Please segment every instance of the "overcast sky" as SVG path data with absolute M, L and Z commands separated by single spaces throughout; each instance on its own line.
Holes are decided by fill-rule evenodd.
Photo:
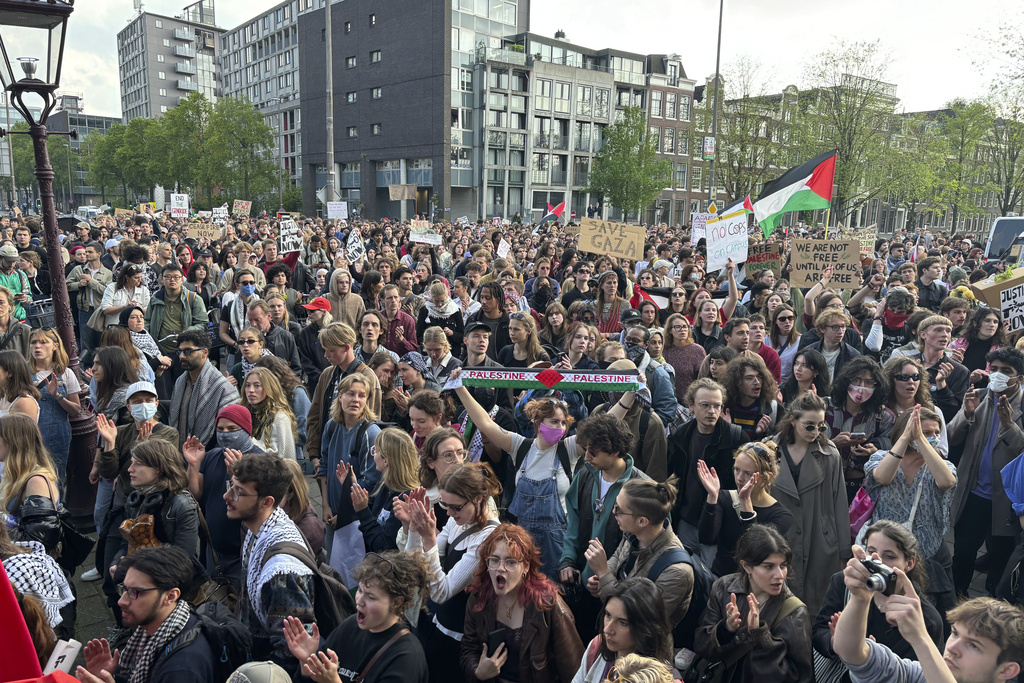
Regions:
M 722 47 L 723 72 L 727 64 L 743 54 L 763 64 L 777 91 L 788 84 L 802 85 L 803 66 L 839 36 L 848 41 L 880 39 L 892 58 L 887 81 L 897 84 L 902 109 L 909 111 L 936 109 L 953 97 L 979 97 L 987 91 L 998 64 L 985 44 L 985 37 L 996 33 L 999 25 L 1021 20 L 1020 0 L 861 0 L 856 3 L 833 0 L 726 0 Z M 700 83 L 714 72 L 719 2 L 715 0 L 532 0 L 531 31 L 548 36 L 562 28 L 571 42 L 595 49 L 610 47 L 640 53 L 679 53 L 687 75 Z M 92 0 L 78 3 L 69 24 L 69 43 L 65 60 L 65 90 L 84 93 L 86 113 L 120 116 L 116 35 L 134 15 L 132 0 Z M 217 23 L 227 30 L 278 4 L 273 0 L 216 0 Z M 147 11 L 173 16 L 190 2 L 186 0 L 150 0 L 144 3 Z M 983 69 L 974 65 L 978 62 L 988 65 Z

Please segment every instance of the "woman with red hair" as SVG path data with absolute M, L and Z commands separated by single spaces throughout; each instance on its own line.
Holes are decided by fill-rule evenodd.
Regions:
M 461 646 L 461 664 L 468 680 L 488 680 L 496 678 L 515 683 L 570 683 L 579 667 L 583 646 L 575 627 L 572 614 L 560 596 L 558 587 L 541 572 L 540 553 L 528 531 L 516 525 L 502 524 L 481 545 L 478 552 L 480 558 L 473 581 L 468 589 L 471 594 L 466 611 L 465 630 Z

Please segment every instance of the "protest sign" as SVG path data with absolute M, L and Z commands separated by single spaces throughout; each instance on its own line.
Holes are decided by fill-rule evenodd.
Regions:
M 221 238 L 221 227 L 207 223 L 196 223 L 189 226 L 188 231 L 189 238 L 214 240 Z
M 356 261 L 365 255 L 365 246 L 362 241 L 359 229 L 354 227 L 349 234 L 346 246 L 346 250 L 350 261 Z
M 586 218 L 581 220 L 579 244 L 579 249 L 585 252 L 602 255 L 608 255 L 633 260 L 638 260 L 642 258 L 644 241 L 647 235 L 642 227 L 596 219 Z
M 185 194 L 171 194 L 171 216 L 177 218 L 184 218 L 188 216 L 189 202 L 189 195 Z
M 116 220 L 121 221 L 131 221 L 134 216 L 134 212 L 130 209 L 114 208 L 114 216 Z
M 338 219 L 347 220 L 348 218 L 347 202 L 341 201 L 337 201 L 335 202 L 327 202 L 327 215 L 328 219 Z
M 877 224 L 873 224 L 867 227 L 856 230 L 853 236 L 860 241 L 860 258 L 865 259 L 870 259 L 874 258 L 874 246 L 877 234 Z
M 971 289 L 976 298 L 994 308 L 999 308 L 1008 324 L 1008 332 L 1015 332 L 1024 329 L 1024 272 L 1016 268 L 1014 273 L 1008 278 L 997 281 L 994 276 L 972 284 Z
M 294 220 L 288 219 L 280 222 L 279 252 L 282 254 L 299 251 L 302 246 L 302 238 L 298 226 Z
M 456 219 L 456 223 L 462 225 L 468 225 L 469 221 L 468 216 L 462 216 Z
M 251 209 L 251 201 L 241 200 L 236 199 L 233 203 L 232 212 L 235 216 L 249 216 Z
M 699 212 L 691 214 L 691 246 L 695 246 L 699 240 L 706 237 L 706 224 L 708 220 L 714 217 L 714 213 Z
M 747 216 L 745 211 L 741 210 L 725 216 L 717 217 L 708 220 L 706 224 L 707 240 L 707 261 L 706 270 L 710 273 L 724 268 L 730 259 L 737 264 L 746 262 L 748 249 Z
M 438 246 L 442 243 L 442 237 L 433 230 L 429 221 L 423 220 L 415 220 L 410 222 L 411 227 L 410 240 L 415 243 L 428 244 Z
M 827 286 L 838 289 L 855 289 L 860 287 L 860 242 L 856 240 L 823 240 L 795 239 L 792 245 L 792 263 L 793 269 L 790 275 L 791 287 L 808 288 L 818 283 L 827 266 L 832 266 L 832 277 Z
M 753 276 L 753 273 L 767 269 L 771 269 L 775 274 L 776 278 L 780 277 L 782 264 L 782 243 L 774 242 L 776 243 L 761 243 L 749 246 L 746 262 L 746 270 L 749 276 Z
M 226 204 L 220 207 L 214 207 L 212 210 L 212 217 L 214 222 L 222 225 L 225 223 L 228 216 L 228 209 Z
M 511 244 L 502 238 L 499 243 L 497 250 L 498 257 L 503 258 L 508 258 L 511 248 Z
M 147 202 L 139 204 L 137 211 L 139 213 L 145 213 L 152 214 L 156 212 L 156 202 Z

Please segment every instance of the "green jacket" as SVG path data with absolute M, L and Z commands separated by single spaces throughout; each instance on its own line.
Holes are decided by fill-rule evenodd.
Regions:
M 183 288 L 180 295 L 184 303 L 182 317 L 183 331 L 189 330 L 206 331 L 209 321 L 208 312 L 200 296 L 193 292 Z M 154 339 L 159 343 L 161 330 L 166 312 L 165 289 L 161 288 L 150 300 L 149 306 L 145 313 L 146 328 Z

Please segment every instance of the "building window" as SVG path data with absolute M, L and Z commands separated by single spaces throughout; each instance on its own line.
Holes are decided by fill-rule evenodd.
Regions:
M 686 130 L 680 130 L 679 132 L 677 148 L 677 154 L 682 155 L 689 155 L 689 137 Z
M 159 95 L 163 97 L 166 97 L 167 95 L 166 89 L 161 88 L 160 90 L 159 88 Z
M 155 21 L 155 27 L 159 29 L 159 28 L 163 28 L 163 25 L 162 20 L 158 20 L 160 19 L 156 20 Z
M 663 92 L 654 90 L 656 91 L 651 91 L 651 111 L 650 113 L 652 117 L 662 117 L 663 113 Z
M 347 34 L 351 33 L 351 23 L 350 21 L 346 21 L 345 23 L 344 21 L 344 33 Z
M 379 63 L 381 60 L 381 50 L 370 51 L 370 63 Z
M 609 89 L 603 88 L 597 88 L 595 91 L 596 98 L 595 99 L 594 116 L 602 118 L 608 118 L 609 114 L 610 94 Z
M 370 13 L 372 14 L 369 14 L 369 19 L 368 19 L 370 27 L 374 27 L 376 23 L 376 16 L 374 13 Z
M 653 142 L 653 144 L 656 150 L 660 150 L 661 132 L 661 128 L 657 126 L 649 126 L 649 134 Z
M 382 87 L 377 87 L 372 89 L 371 94 L 372 99 L 377 100 L 381 99 L 382 95 Z
M 702 188 L 702 167 L 695 167 L 692 171 L 691 178 L 691 190 L 696 191 L 700 191 Z
M 690 120 L 690 112 L 691 98 L 685 94 L 679 97 L 679 120 Z
M 536 95 L 535 102 L 535 109 L 545 111 L 550 110 L 551 106 L 551 87 L 552 83 L 550 80 L 536 79 L 534 90 Z
M 677 93 L 666 93 L 666 100 L 665 117 L 671 119 L 675 119 L 676 117 Z
M 165 113 L 168 111 L 168 107 L 165 105 L 161 105 L 161 113 Z
M 357 126 L 349 126 L 346 130 L 346 134 L 348 138 L 353 139 L 357 137 Z
M 665 154 L 675 154 L 675 136 L 676 130 L 673 128 L 666 128 L 664 132 L 664 146 L 663 150 Z
M 161 63 L 165 62 L 165 56 L 161 54 L 158 54 L 157 57 L 157 62 Z
M 346 68 L 355 68 L 357 63 L 355 56 L 351 56 L 346 58 L 345 65 L 346 63 Z
M 685 190 L 686 188 L 686 182 L 687 168 L 686 164 L 679 164 L 676 169 L 676 187 Z
M 569 83 L 559 82 L 555 82 L 555 94 L 554 111 L 558 113 L 569 113 L 570 109 L 571 95 L 571 87 Z
M 372 123 L 371 126 L 371 135 L 377 136 L 381 135 L 382 124 L 378 123 Z
M 158 78 L 162 80 L 163 80 L 167 77 L 166 76 L 165 72 L 161 71 L 159 72 L 158 73 Z
M 348 103 L 355 103 L 357 100 L 357 93 L 354 91 L 346 93 L 346 98 Z

